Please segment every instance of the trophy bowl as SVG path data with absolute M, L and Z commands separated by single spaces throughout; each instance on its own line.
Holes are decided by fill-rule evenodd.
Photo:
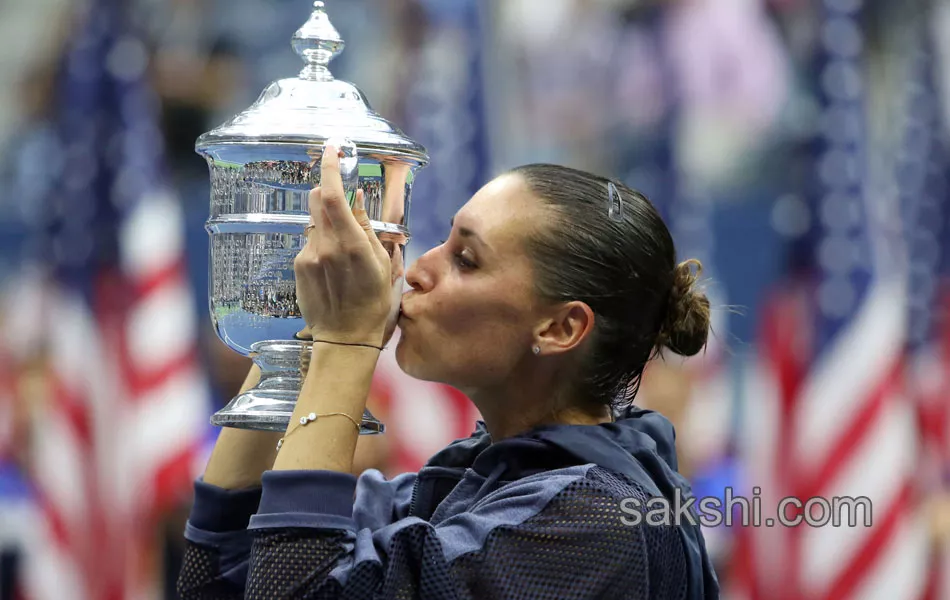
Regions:
M 288 425 L 302 382 L 302 366 L 308 363 L 312 344 L 295 336 L 306 327 L 296 302 L 293 261 L 306 242 L 305 228 L 309 223 L 308 198 L 310 190 L 320 184 L 320 161 L 324 147 L 330 144 L 344 151 L 340 163 L 346 193 L 352 202 L 357 189 L 363 189 L 367 212 L 376 233 L 394 259 L 393 314 L 397 314 L 403 286 L 405 247 L 410 238 L 409 213 L 412 184 L 417 170 L 429 162 L 426 150 L 372 110 L 363 93 L 352 84 L 334 79 L 326 65 L 343 49 L 343 41 L 329 20 L 322 2 L 316 2 L 309 20 L 293 35 L 292 46 L 305 64 L 297 77 L 271 82 L 250 108 L 198 138 L 195 149 L 208 163 L 211 182 L 210 212 L 206 227 L 210 237 L 210 316 L 218 337 L 234 351 L 251 358 L 262 372 L 259 384 L 234 398 L 211 418 L 213 425 L 284 432 Z M 383 433 L 384 425 L 365 410 L 360 434 Z

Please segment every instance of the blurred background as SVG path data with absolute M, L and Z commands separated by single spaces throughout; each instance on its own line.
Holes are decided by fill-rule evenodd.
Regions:
M 708 352 L 685 362 L 669 357 L 650 365 L 637 403 L 663 412 L 676 424 L 680 467 L 700 497 L 756 496 L 764 518 L 774 516 L 781 497 L 867 497 L 873 502 L 872 523 L 853 526 L 753 527 L 737 522 L 704 529 L 726 599 L 950 598 L 950 159 L 946 127 L 950 97 L 950 1 L 929 0 L 327 0 L 328 14 L 348 45 L 331 66 L 334 75 L 359 85 L 377 111 L 427 147 L 432 158 L 415 185 L 410 260 L 441 241 L 451 216 L 483 183 L 508 168 L 527 162 L 559 162 L 619 178 L 648 195 L 667 218 L 682 258 L 699 257 L 716 317 Z M 207 310 L 209 173 L 194 149 L 195 138 L 251 104 L 267 83 L 300 71 L 289 39 L 312 11 L 309 0 L 0 0 L 0 371 L 0 599 L 173 599 L 191 490 L 216 435 L 207 418 L 237 392 L 250 364 L 216 339 Z M 457 391 L 403 377 L 388 350 L 382 357 L 369 405 L 389 434 L 360 440 L 357 470 L 374 467 L 390 475 L 419 468 L 441 445 L 470 433 L 478 414 Z

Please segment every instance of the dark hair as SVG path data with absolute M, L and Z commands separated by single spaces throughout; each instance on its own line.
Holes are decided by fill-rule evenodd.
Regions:
M 673 239 L 657 210 L 644 195 L 621 183 L 582 171 L 557 165 L 535 164 L 514 168 L 529 188 L 555 215 L 554 224 L 529 234 L 525 248 L 533 264 L 535 290 L 540 298 L 553 302 L 582 301 L 589 305 L 596 317 L 591 346 L 572 391 L 578 397 L 595 405 L 608 404 L 615 408 L 633 403 L 645 365 L 664 347 L 682 356 L 694 356 L 706 345 L 710 324 L 710 304 L 705 294 L 693 288 L 702 267 L 696 259 L 677 263 Z M 608 215 L 609 186 L 612 182 L 622 201 L 622 219 L 616 222 Z

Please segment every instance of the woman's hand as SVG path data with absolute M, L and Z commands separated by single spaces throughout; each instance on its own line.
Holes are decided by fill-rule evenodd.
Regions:
M 388 324 L 393 312 L 392 259 L 374 232 L 365 209 L 363 190 L 357 190 L 354 208 L 350 208 L 344 190 L 340 169 L 340 150 L 332 146 L 326 146 L 321 161 L 321 185 L 309 193 L 310 224 L 306 244 L 294 261 L 297 302 L 310 333 L 316 339 L 381 345 L 390 333 Z

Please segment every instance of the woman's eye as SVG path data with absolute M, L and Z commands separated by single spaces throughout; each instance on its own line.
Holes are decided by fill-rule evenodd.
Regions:
M 466 270 L 470 270 L 476 268 L 475 264 L 464 256 L 464 254 L 459 252 L 460 253 L 453 253 L 453 257 L 457 265 L 461 268 Z M 444 239 L 439 243 L 444 246 L 448 240 Z
M 468 270 L 473 269 L 477 266 L 465 257 L 462 253 L 455 254 L 456 263 L 462 268 Z

